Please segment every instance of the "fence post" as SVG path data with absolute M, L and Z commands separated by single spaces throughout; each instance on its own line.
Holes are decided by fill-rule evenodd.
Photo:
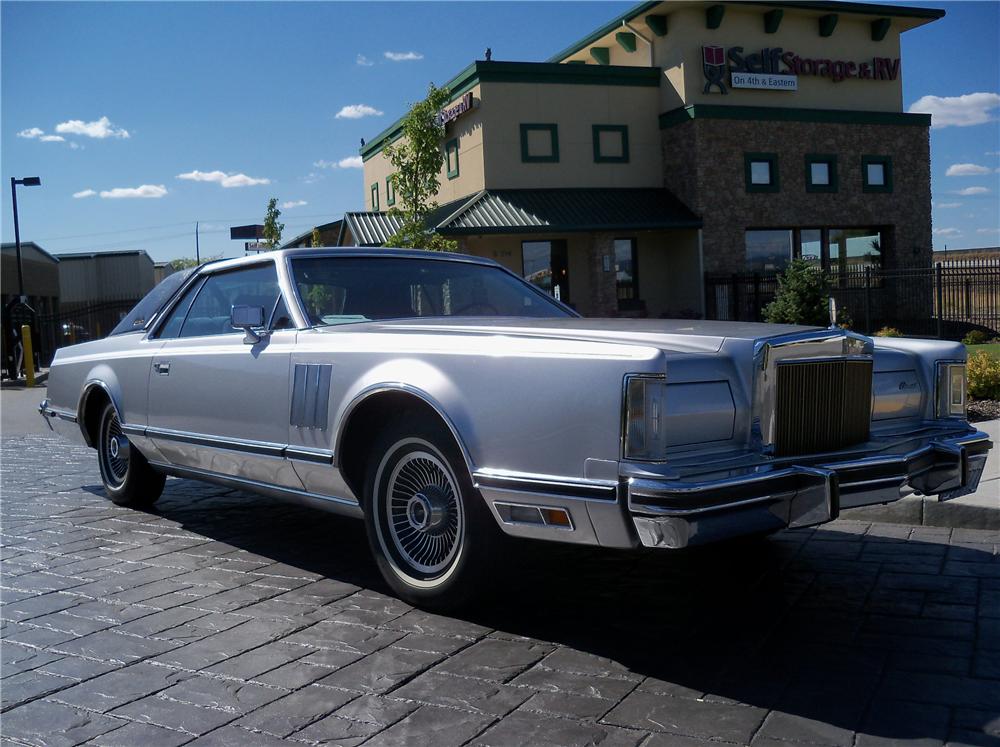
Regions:
M 34 357 L 32 341 L 32 333 L 30 325 L 21 325 L 21 336 L 25 375 L 26 381 L 26 386 L 30 388 L 35 386 L 35 378 Z
M 866 334 L 871 334 L 872 330 L 871 325 L 871 269 L 868 265 L 864 267 L 865 289 L 865 330 Z
M 937 304 L 937 336 L 939 339 L 943 338 L 943 281 L 942 263 L 938 262 L 935 266 L 936 298 Z

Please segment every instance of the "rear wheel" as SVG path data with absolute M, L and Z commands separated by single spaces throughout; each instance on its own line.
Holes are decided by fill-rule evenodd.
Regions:
M 473 485 L 464 462 L 451 436 L 444 427 L 417 417 L 408 417 L 389 427 L 377 441 L 370 460 L 365 492 L 366 524 L 369 542 L 383 577 L 400 597 L 413 604 L 434 609 L 450 609 L 468 603 L 484 586 L 483 581 L 490 569 L 490 557 L 498 532 L 483 499 Z
M 100 471 L 106 493 L 114 503 L 127 507 L 142 508 L 152 506 L 161 495 L 165 482 L 165 476 L 155 471 L 138 451 L 132 447 L 128 439 L 124 434 L 114 406 L 108 401 L 101 412 L 98 429 L 97 447 Z

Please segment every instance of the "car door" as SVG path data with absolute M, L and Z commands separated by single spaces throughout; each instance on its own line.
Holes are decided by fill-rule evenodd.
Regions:
M 176 466 L 301 490 L 301 482 L 283 453 L 288 443 L 289 415 L 289 366 L 296 333 L 287 319 L 274 262 L 268 261 L 209 274 L 176 305 L 160 332 L 161 346 L 151 362 L 147 433 L 164 456 Z M 232 328 L 230 318 L 233 305 L 262 306 L 271 318 L 271 331 L 255 343 L 244 340 L 244 332 Z

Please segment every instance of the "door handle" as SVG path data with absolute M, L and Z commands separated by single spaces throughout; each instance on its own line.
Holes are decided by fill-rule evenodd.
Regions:
M 161 375 L 169 375 L 170 369 L 170 363 L 166 361 L 156 362 L 153 365 L 154 370 Z

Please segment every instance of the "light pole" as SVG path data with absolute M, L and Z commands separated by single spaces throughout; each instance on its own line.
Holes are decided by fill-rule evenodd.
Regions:
M 26 303 L 23 280 L 23 271 L 20 238 L 16 192 L 16 186 L 21 185 L 26 187 L 31 186 L 41 186 L 41 181 L 39 177 L 27 177 L 20 179 L 11 176 L 11 183 L 13 210 L 15 241 L 18 275 L 19 298 L 22 303 Z
M 28 187 L 41 185 L 41 180 L 38 176 L 19 179 L 11 176 L 11 184 L 18 282 L 18 297 L 10 301 L 4 309 L 5 315 L 3 329 L 5 353 L 8 357 L 8 374 L 11 379 L 15 379 L 18 375 L 16 359 L 13 349 L 17 336 L 16 323 L 13 317 L 14 310 L 23 306 L 29 314 L 28 320 L 34 323 L 34 310 L 28 305 L 24 287 L 23 270 L 16 192 L 17 185 Z M 33 362 L 24 361 L 29 372 L 29 378 L 33 378 Z

